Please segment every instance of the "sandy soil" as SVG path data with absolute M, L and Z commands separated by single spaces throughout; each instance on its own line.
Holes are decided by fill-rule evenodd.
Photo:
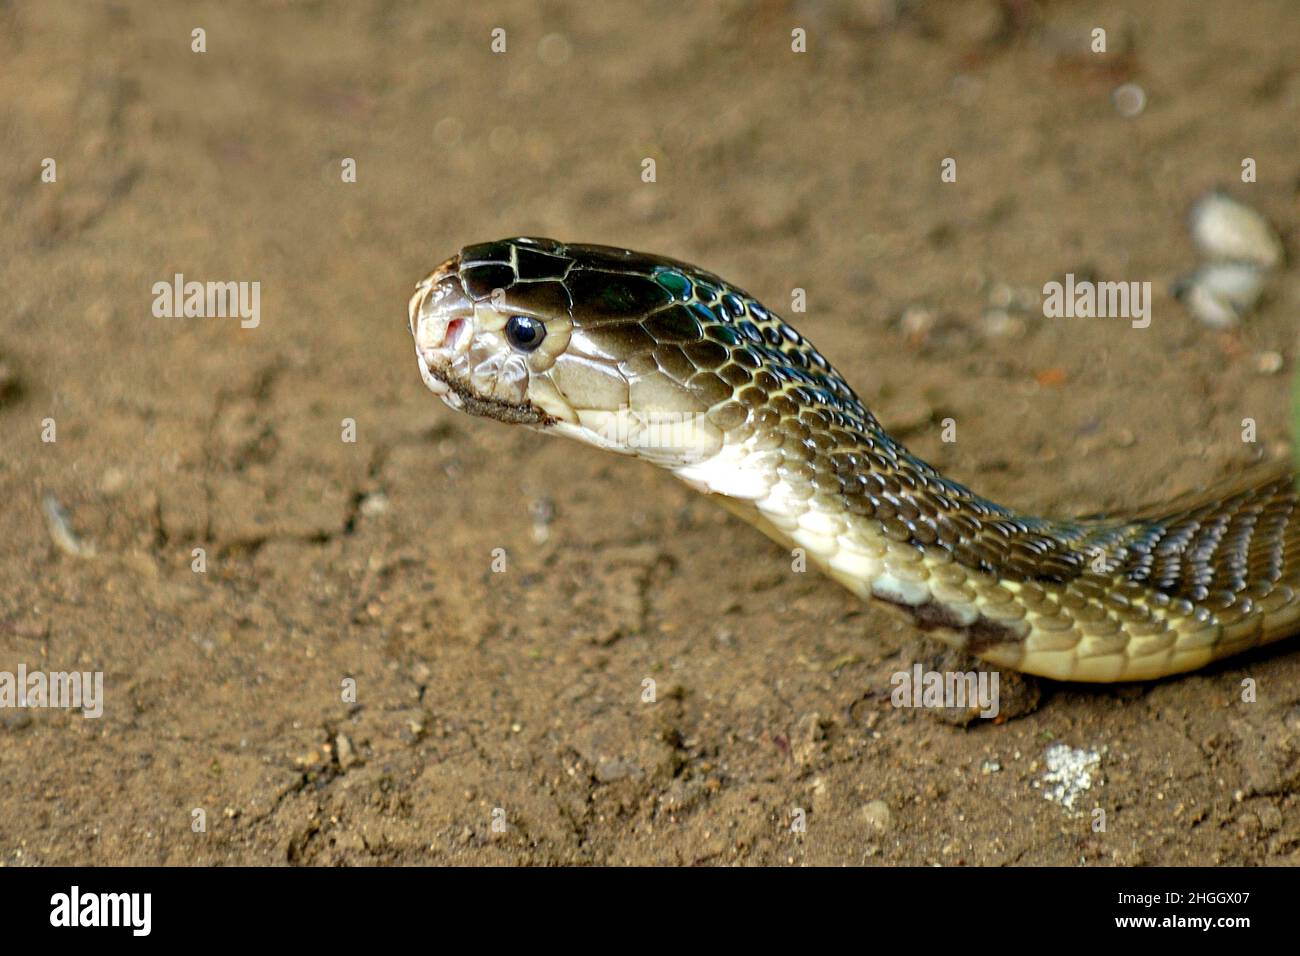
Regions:
M 1289 453 L 1288 406 L 1300 288 L 1292 271 L 1277 275 L 1261 308 L 1231 334 L 1200 326 L 1168 292 L 1197 263 L 1183 216 L 1204 189 L 1225 183 L 1289 232 L 1300 192 L 1300 31 L 1292 2 L 1094 4 L 1069 2 L 652 4 L 371 2 L 241 4 L 20 3 L 0 5 L 0 134 L 5 228 L 0 236 L 0 668 L 103 671 L 106 701 L 101 720 L 60 711 L 0 710 L 0 862 L 11 864 L 807 863 L 812 864 L 1300 863 L 1300 657 L 1293 644 L 1179 680 L 1110 689 L 1031 684 L 1024 715 L 962 726 L 889 704 L 890 676 L 938 647 L 817 575 L 792 573 L 788 554 L 663 473 L 538 434 L 454 415 L 423 388 L 412 357 L 404 307 L 411 287 L 434 263 L 468 242 L 523 233 L 644 248 L 704 264 L 785 311 L 918 453 L 994 498 L 1044 512 L 1101 511 L 1151 501 Z M 1042 318 L 1039 289 L 1065 273 L 1154 283 L 1153 324 Z M 152 285 L 179 272 L 192 279 L 261 282 L 261 320 L 154 317 Z M 1100 757 L 1073 810 L 1045 797 L 1048 747 L 1060 742 Z M 1126 119 L 1110 97 L 1126 81 L 1146 90 L 1146 110 Z M 62 505 L 81 554 L 52 538 L 46 496 Z M 1108 28 L 1108 53 L 1087 52 L 1092 27 Z M 1257 159 L 1259 183 L 1237 182 L 1242 157 Z M 807 315 L 788 313 L 793 288 L 807 290 Z M 790 52 L 792 28 L 808 31 L 808 53 Z M 939 162 L 952 156 L 959 181 L 940 183 Z M 41 182 L 42 158 L 57 160 L 57 183 Z M 506 53 L 490 51 L 492 28 L 507 30 Z M 357 182 L 341 182 L 342 158 L 356 159 Z M 1258 422 L 1258 442 L 1242 443 L 1244 417 Z M 644 157 L 657 160 L 657 182 L 641 182 Z M 207 53 L 190 51 L 195 26 L 206 31 Z M 957 442 L 940 440 L 943 418 L 956 420 Z

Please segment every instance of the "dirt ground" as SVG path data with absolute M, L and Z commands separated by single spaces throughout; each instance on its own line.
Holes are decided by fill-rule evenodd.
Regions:
M 103 671 L 103 718 L 56 710 L 0 710 L 0 862 L 7 864 L 1298 864 L 1300 853 L 1300 653 L 1295 642 L 1188 677 L 1138 687 L 1029 686 L 1038 706 L 1010 719 L 961 725 L 890 705 L 891 675 L 938 650 L 914 629 L 813 573 L 793 573 L 789 554 L 662 472 L 567 442 L 449 412 L 419 381 L 404 309 L 414 282 L 465 243 L 521 233 L 647 249 L 699 263 L 762 297 L 816 342 L 884 421 L 924 457 L 992 498 L 1043 513 L 1108 511 L 1146 503 L 1286 455 L 1300 281 L 1283 269 L 1259 309 L 1231 333 L 1198 324 L 1169 291 L 1199 260 L 1184 227 L 1189 204 L 1217 183 L 1264 212 L 1293 244 L 1300 185 L 1300 16 L 1290 0 L 1211 4 L 1030 2 L 373 3 L 0 3 L 0 146 L 4 227 L 0 241 L 0 669 Z M 1042 317 L 1042 284 L 1067 274 L 1153 282 L 1153 323 Z M 186 279 L 261 282 L 261 320 L 154 317 L 154 282 Z M 1049 796 L 1048 749 L 1058 743 L 1098 756 L 1072 809 Z M 1111 96 L 1125 82 L 1143 88 L 1145 109 L 1125 117 Z M 55 501 L 79 542 L 52 534 Z M 1092 28 L 1107 28 L 1107 53 L 1088 51 Z M 1258 183 L 1240 183 L 1242 157 L 1257 160 Z M 807 290 L 807 314 L 790 312 L 792 289 Z M 957 182 L 939 181 L 944 157 L 957 159 Z M 807 53 L 791 52 L 792 29 L 806 30 Z M 1242 418 L 1257 421 L 1258 441 L 1242 442 Z

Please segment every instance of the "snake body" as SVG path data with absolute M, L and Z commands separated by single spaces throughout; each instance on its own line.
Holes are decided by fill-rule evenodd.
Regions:
M 929 634 L 997 666 L 1062 680 L 1130 681 L 1180 674 L 1300 630 L 1300 521 L 1294 521 L 1297 494 L 1291 475 L 1278 470 L 1251 484 L 1126 516 L 1056 520 L 1025 515 L 990 501 L 937 471 L 890 436 L 831 364 L 791 326 L 743 290 L 702 269 L 672 259 L 613 248 L 522 237 L 466 247 L 422 280 L 410 302 L 409 318 L 423 380 L 453 408 L 561 434 L 667 468 L 788 547 L 803 549 L 809 559 L 857 595 L 898 608 Z

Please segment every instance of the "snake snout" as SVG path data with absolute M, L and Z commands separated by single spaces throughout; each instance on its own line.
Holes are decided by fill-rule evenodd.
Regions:
M 456 260 L 449 260 L 419 284 L 408 305 L 409 325 L 419 353 L 432 357 L 437 352 L 448 358 L 463 351 L 472 337 L 474 306 L 465 294 L 454 267 Z
M 418 285 L 408 304 L 408 318 L 422 377 L 429 389 L 456 408 L 456 404 L 451 382 L 463 380 L 466 372 L 466 354 L 475 339 L 474 304 L 467 296 L 458 274 L 459 256 L 443 262 Z
M 421 323 L 435 308 L 448 309 L 454 304 L 465 305 L 464 291 L 458 277 L 460 258 L 458 254 L 442 262 L 419 283 L 408 304 L 408 319 L 412 335 L 418 339 Z

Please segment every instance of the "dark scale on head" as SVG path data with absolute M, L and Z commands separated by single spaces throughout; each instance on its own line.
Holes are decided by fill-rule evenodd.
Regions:
M 511 265 L 499 263 L 480 263 L 461 267 L 461 280 L 467 294 L 476 301 L 490 298 L 494 290 L 507 288 L 515 283 L 515 273 Z
M 528 247 L 521 246 L 516 249 L 515 270 L 517 278 L 522 281 L 537 280 L 563 280 L 572 261 L 568 258 Z

